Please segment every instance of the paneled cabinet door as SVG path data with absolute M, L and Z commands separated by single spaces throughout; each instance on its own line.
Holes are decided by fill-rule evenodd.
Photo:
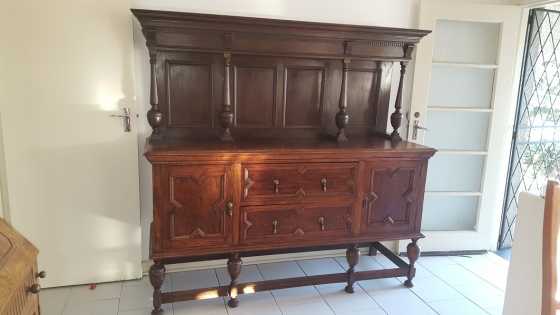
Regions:
M 192 248 L 190 247 L 224 246 L 232 242 L 232 217 L 236 207 L 233 198 L 233 180 L 232 167 L 228 165 L 217 165 L 205 166 L 195 165 L 193 166 L 169 166 L 168 171 L 168 179 L 165 185 L 167 197 L 163 223 L 163 228 L 167 238 L 164 242 L 164 247 Z
M 415 233 L 420 231 L 420 207 L 422 200 L 423 182 L 421 174 L 424 163 L 417 161 L 401 161 L 397 162 L 391 161 L 378 161 L 367 164 L 366 187 L 364 199 L 364 207 L 361 232 L 368 234 L 405 233 Z

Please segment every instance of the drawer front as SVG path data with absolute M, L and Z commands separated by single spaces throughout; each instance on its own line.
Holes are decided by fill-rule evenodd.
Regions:
M 420 231 L 420 223 L 424 189 L 426 165 L 420 161 L 377 161 L 367 165 L 366 187 L 361 231 L 370 234 L 412 233 Z
M 243 201 L 247 203 L 260 204 L 291 202 L 298 200 L 308 200 L 332 197 L 353 197 L 355 193 L 355 181 L 357 170 L 357 164 L 349 163 L 319 163 L 297 164 L 248 164 L 243 166 Z
M 241 242 L 246 244 L 278 242 L 300 241 L 321 239 L 333 237 L 351 236 L 351 206 L 322 206 L 318 205 L 308 206 L 295 206 L 287 205 L 285 206 L 263 206 L 241 207 Z

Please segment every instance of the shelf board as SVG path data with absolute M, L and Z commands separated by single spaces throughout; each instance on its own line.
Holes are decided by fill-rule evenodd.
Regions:
M 474 196 L 478 197 L 482 196 L 482 192 L 471 192 L 451 191 L 426 191 L 425 193 L 426 195 L 443 196 Z
M 496 69 L 500 66 L 496 64 L 488 64 L 470 63 L 450 62 L 432 61 L 432 65 L 438 66 L 457 67 L 469 68 L 488 69 Z
M 488 155 L 488 151 L 467 150 L 454 150 L 438 149 L 437 153 L 435 154 L 453 154 L 472 155 Z
M 451 107 L 437 106 L 428 107 L 429 112 L 430 111 L 441 111 L 462 112 L 492 112 L 495 111 L 491 108 L 479 108 L 471 107 Z

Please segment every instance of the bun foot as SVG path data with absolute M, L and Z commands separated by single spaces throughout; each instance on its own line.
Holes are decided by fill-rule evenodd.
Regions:
M 408 288 L 412 288 L 414 286 L 412 282 L 412 281 L 407 279 L 404 283 L 404 286 Z
M 344 290 L 345 290 L 345 292 L 350 294 L 354 293 L 354 291 L 353 286 L 349 286 L 347 285 Z
M 156 309 L 152 310 L 151 315 L 162 315 L 164 313 L 163 309 L 155 310 Z
M 236 308 L 237 307 L 239 303 L 238 299 L 230 299 L 228 302 L 228 306 L 232 308 Z

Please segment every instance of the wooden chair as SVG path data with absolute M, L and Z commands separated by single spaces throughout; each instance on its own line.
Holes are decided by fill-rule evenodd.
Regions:
M 543 256 L 542 263 L 543 267 L 542 290 L 542 315 L 555 315 L 560 309 L 560 304 L 556 299 L 558 284 L 558 251 L 560 228 L 560 183 L 553 181 L 549 181 L 547 188 L 545 199 L 545 205 L 543 227 Z

